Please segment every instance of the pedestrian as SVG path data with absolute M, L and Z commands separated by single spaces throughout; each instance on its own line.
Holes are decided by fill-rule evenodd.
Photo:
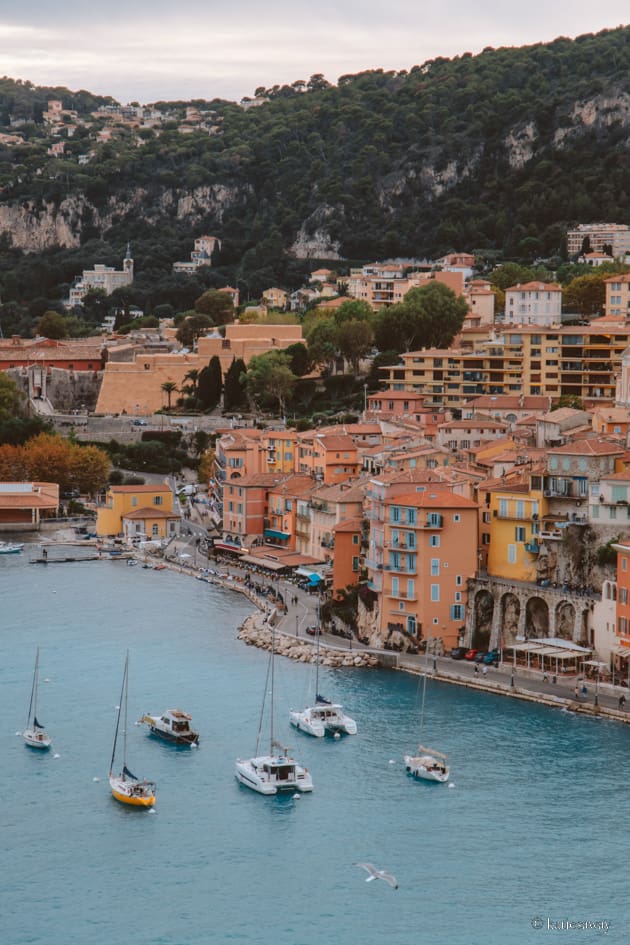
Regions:
M 548 676 L 547 672 L 544 672 L 542 678 L 544 683 L 548 682 Z
M 579 699 L 579 687 L 577 683 L 576 683 L 574 691 L 575 698 L 578 699 Z
M 484 677 L 487 676 L 488 669 L 487 665 L 484 665 L 482 670 L 482 674 Z
M 586 685 L 583 685 L 581 691 L 583 696 L 586 697 L 588 691 Z
M 620 710 L 623 710 L 625 707 L 625 701 L 626 703 L 625 695 L 622 694 L 619 698 L 619 700 L 618 705 Z
M 478 666 L 475 662 L 474 667 L 474 673 L 477 674 L 478 674 L 479 670 Z

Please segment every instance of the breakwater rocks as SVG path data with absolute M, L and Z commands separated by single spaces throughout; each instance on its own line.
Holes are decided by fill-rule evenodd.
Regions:
M 372 667 L 378 665 L 378 659 L 372 654 L 333 649 L 320 644 L 319 655 L 320 665 L 330 667 Z M 314 663 L 317 657 L 314 643 L 277 631 L 275 635 L 275 653 L 302 662 Z M 247 644 L 269 650 L 271 646 L 272 633 L 261 614 L 254 614 L 247 618 L 239 629 L 238 638 Z

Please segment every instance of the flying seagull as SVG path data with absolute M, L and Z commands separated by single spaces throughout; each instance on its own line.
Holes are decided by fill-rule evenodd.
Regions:
M 372 863 L 366 862 L 358 862 L 353 865 L 364 868 L 369 874 L 365 882 L 370 882 L 377 879 L 385 880 L 392 888 L 396 889 L 399 887 L 395 877 L 383 870 L 378 870 Z

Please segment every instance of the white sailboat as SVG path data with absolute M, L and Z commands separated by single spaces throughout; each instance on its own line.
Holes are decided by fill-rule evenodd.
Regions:
M 241 784 L 261 794 L 272 795 L 285 791 L 309 792 L 313 790 L 313 784 L 310 772 L 288 755 L 288 749 L 274 739 L 274 691 L 275 631 L 272 626 L 272 643 L 259 724 L 255 756 L 247 759 L 236 759 L 235 776 Z M 271 675 L 270 714 L 270 740 L 269 755 L 259 755 L 260 743 L 265 711 L 265 704 L 269 675 Z
M 117 717 L 109 775 L 109 782 L 113 797 L 120 802 L 131 806 L 144 808 L 151 807 L 155 804 L 155 783 L 151 781 L 141 780 L 131 773 L 127 766 L 127 732 L 128 700 L 128 672 L 129 654 L 127 650 L 120 700 L 118 707 Z M 124 712 L 124 725 L 122 733 L 123 749 L 122 769 L 119 775 L 113 774 L 121 716 Z
M 320 631 L 317 635 L 316 662 L 315 695 L 315 705 L 306 707 L 302 710 L 290 710 L 290 723 L 299 730 L 315 737 L 323 737 L 326 733 L 334 735 L 345 734 L 353 735 L 357 733 L 356 721 L 344 713 L 342 705 L 328 700 L 319 694 L 319 671 L 320 661 L 319 657 L 320 639 Z M 318 631 L 320 630 L 319 617 L 318 613 Z
M 429 636 L 426 643 L 425 657 L 425 670 L 423 682 L 421 707 L 419 744 L 416 755 L 404 755 L 404 761 L 408 774 L 417 779 L 443 783 L 448 781 L 450 774 L 447 755 L 421 744 L 423 732 L 428 670 L 429 644 Z
M 22 734 L 26 745 L 32 748 L 43 750 L 49 749 L 52 743 L 50 735 L 46 732 L 44 726 L 37 720 L 37 709 L 39 678 L 39 648 L 37 646 L 33 679 L 27 724 L 26 728 Z

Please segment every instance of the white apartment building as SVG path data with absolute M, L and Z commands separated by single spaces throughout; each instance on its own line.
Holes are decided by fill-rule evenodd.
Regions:
M 68 303 L 70 307 L 80 304 L 91 289 L 102 289 L 106 295 L 111 295 L 115 289 L 129 285 L 133 282 L 133 261 L 130 248 L 128 244 L 126 256 L 123 262 L 123 269 L 119 270 L 100 264 L 95 265 L 93 270 L 84 270 L 82 275 L 70 289 Z
M 605 246 L 611 247 L 613 258 L 621 257 L 630 252 L 630 226 L 621 224 L 593 223 L 591 224 L 580 224 L 574 229 L 567 231 L 567 251 L 569 256 L 581 254 L 584 238 L 589 237 L 591 251 L 603 252 Z
M 190 261 L 179 261 L 174 263 L 172 268 L 174 272 L 188 274 L 194 274 L 197 269 L 201 266 L 208 266 L 212 265 L 212 256 L 216 248 L 220 251 L 221 245 L 219 238 L 211 236 L 203 236 L 196 239 L 194 243 L 194 249 L 191 254 Z
M 560 285 L 537 282 L 524 283 L 505 289 L 505 321 L 510 324 L 548 326 L 561 323 L 562 293 Z

